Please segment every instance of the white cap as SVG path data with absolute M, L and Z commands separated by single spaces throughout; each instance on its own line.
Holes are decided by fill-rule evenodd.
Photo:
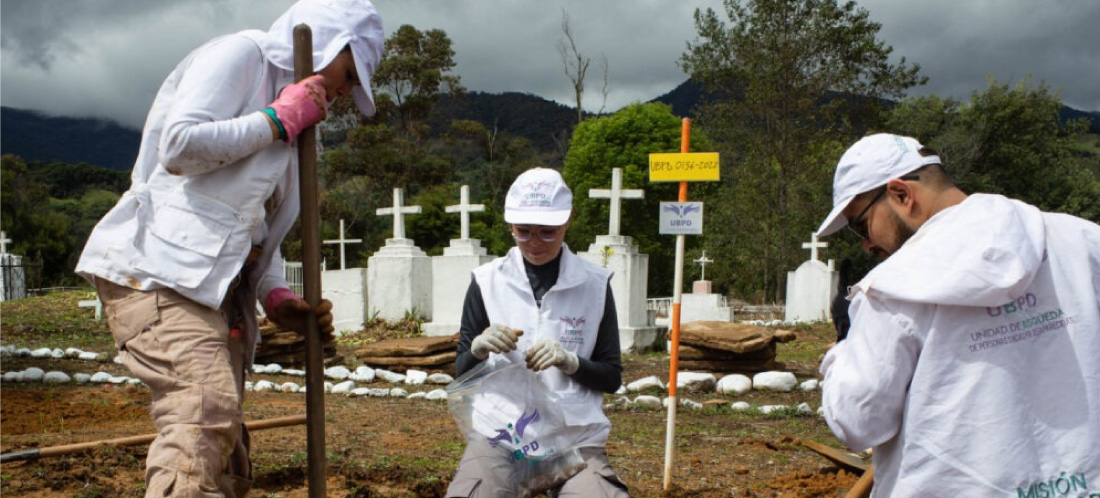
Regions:
M 366 116 L 372 116 L 376 110 L 370 86 L 370 80 L 382 56 L 385 40 L 381 17 L 369 0 L 299 0 L 274 22 L 268 33 L 272 36 L 265 45 L 265 55 L 277 65 L 285 69 L 293 70 L 293 28 L 301 22 L 310 25 L 313 40 L 314 70 L 321 70 L 334 60 L 344 47 L 350 45 L 360 85 L 353 88 L 352 94 L 358 109 Z
M 549 226 L 561 226 L 567 222 L 572 212 L 572 193 L 557 170 L 546 168 L 533 168 L 519 175 L 511 186 L 506 197 L 504 217 L 505 222 L 512 224 L 527 224 Z
M 841 213 L 856 196 L 884 185 L 892 179 L 898 178 L 929 164 L 941 164 L 940 158 L 935 155 L 925 157 L 917 153 L 923 146 L 914 138 L 890 134 L 875 134 L 860 139 L 845 152 L 838 163 L 833 184 L 833 208 L 817 231 L 817 236 L 826 236 L 836 232 L 846 225 L 848 221 Z

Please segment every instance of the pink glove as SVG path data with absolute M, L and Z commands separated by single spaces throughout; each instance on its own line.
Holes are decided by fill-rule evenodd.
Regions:
M 286 288 L 277 288 L 268 293 L 263 302 L 265 312 L 270 320 L 285 328 L 303 333 L 305 332 L 305 320 L 311 315 L 316 316 L 319 331 L 324 338 L 330 338 L 334 331 L 332 309 L 332 302 L 322 299 L 316 308 L 312 309 L 306 301 Z
M 324 77 L 318 74 L 304 79 L 300 82 L 289 85 L 283 89 L 277 100 L 268 105 L 274 111 L 279 122 L 285 130 L 285 141 L 289 143 L 304 129 L 319 122 L 324 119 L 327 113 L 326 91 L 324 87 Z

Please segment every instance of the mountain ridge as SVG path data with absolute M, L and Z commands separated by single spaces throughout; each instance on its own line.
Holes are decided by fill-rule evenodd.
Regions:
M 43 162 L 86 163 L 117 170 L 130 170 L 136 157 L 142 132 L 105 120 L 51 116 L 35 111 L 0 106 L 0 153 L 17 155 L 27 162 Z M 480 122 L 490 129 L 497 128 L 528 140 L 538 149 L 545 151 L 556 148 L 555 137 L 560 139 L 562 133 L 571 131 L 575 123 L 575 111 L 569 107 L 533 94 L 517 92 L 489 93 L 474 91 L 458 99 L 444 97 L 428 117 L 428 124 L 437 131 L 443 131 L 452 119 L 468 119 Z M 671 105 L 673 114 L 682 117 L 690 117 L 694 108 L 706 92 L 689 78 L 673 89 L 651 100 Z M 1090 120 L 1089 132 L 1100 133 L 1100 112 L 1089 112 L 1063 106 L 1059 113 L 1061 120 L 1084 118 Z

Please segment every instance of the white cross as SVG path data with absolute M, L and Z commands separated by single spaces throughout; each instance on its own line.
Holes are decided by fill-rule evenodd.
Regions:
M 394 206 L 390 208 L 380 208 L 376 210 L 376 214 L 380 216 L 393 214 L 393 220 L 394 230 L 393 234 L 395 239 L 404 239 L 405 235 L 404 214 L 420 214 L 422 210 L 421 206 L 403 206 L 403 189 L 395 187 L 393 197 Z
M 445 207 L 445 212 L 450 213 L 459 212 L 461 221 L 461 239 L 469 239 L 469 214 L 472 212 L 481 212 L 485 210 L 484 204 L 469 204 L 469 189 L 468 185 L 462 185 L 460 192 L 460 204 Z
M 0 254 L 7 254 L 7 244 L 13 241 L 7 237 L 6 232 L 0 231 Z
M 96 320 L 100 320 L 102 316 L 102 303 L 98 298 L 91 300 L 84 300 L 78 301 L 78 307 L 82 308 L 86 308 L 90 307 L 94 308 L 94 316 Z
M 625 190 L 622 189 L 622 168 L 613 168 L 612 173 L 612 185 L 610 190 L 606 189 L 589 189 L 589 198 L 606 198 L 611 200 L 610 210 L 609 235 L 614 236 L 620 235 L 620 209 L 621 199 L 640 199 L 644 198 L 644 190 L 637 189 Z
M 710 263 L 713 263 L 713 260 L 706 257 L 705 249 L 699 259 L 693 261 L 701 265 L 701 276 L 700 280 L 705 281 L 705 266 Z
M 819 242 L 817 234 L 813 232 L 811 242 L 803 243 L 802 248 L 811 250 L 811 260 L 818 260 L 818 249 L 827 247 L 829 245 L 824 242 Z
M 340 254 L 340 268 L 341 270 L 345 269 L 345 245 L 349 243 L 361 243 L 362 239 L 345 239 L 345 234 L 344 230 L 345 226 L 343 218 L 342 220 L 341 218 L 339 226 L 339 238 L 335 240 L 326 240 L 322 242 L 325 244 L 339 244 Z

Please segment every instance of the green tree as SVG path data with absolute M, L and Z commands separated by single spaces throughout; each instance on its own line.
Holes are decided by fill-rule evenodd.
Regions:
M 406 133 L 423 133 L 419 128 L 442 91 L 454 94 L 462 94 L 465 90 L 460 86 L 460 76 L 446 73 L 455 67 L 451 41 L 443 30 L 435 29 L 421 31 L 410 25 L 402 25 L 385 41 L 385 54 L 372 77 L 372 82 L 384 97 L 380 103 L 380 108 L 393 106 L 399 119 L 402 130 Z
M 949 171 L 965 191 L 996 193 L 1023 200 L 1046 210 L 1070 213 L 1100 222 L 1100 158 L 1094 150 L 1080 147 L 1087 128 L 1084 122 L 1060 123 L 1058 113 L 1062 106 L 1059 96 L 1044 84 L 1033 86 L 1026 78 L 1015 85 L 1001 84 L 992 79 L 984 92 L 974 92 L 967 103 L 932 96 L 906 99 L 888 113 L 888 125 L 891 130 L 916 137 L 940 153 Z
M 675 202 L 678 198 L 678 183 L 651 183 L 648 179 L 648 154 L 680 152 L 681 120 L 672 114 L 668 105 L 657 103 L 630 105 L 609 116 L 585 120 L 575 129 L 562 171 L 563 177 L 574 193 L 574 215 L 567 241 L 575 251 L 587 251 L 596 236 L 607 233 L 610 207 L 606 199 L 591 199 L 587 194 L 591 188 L 609 189 L 613 168 L 623 168 L 623 189 L 644 189 L 644 200 L 624 200 L 621 209 L 620 233 L 633 238 L 641 253 L 649 254 L 649 292 L 653 295 L 668 295 L 672 293 L 675 249 L 674 237 L 659 234 L 657 219 L 660 202 Z M 713 145 L 699 129 L 692 133 L 691 146 L 692 151 L 710 151 Z M 690 199 L 696 200 L 714 186 L 700 183 L 691 185 Z
M 679 65 L 712 96 L 698 109 L 698 120 L 715 140 L 726 164 L 735 165 L 725 170 L 720 203 L 710 203 L 706 247 L 721 248 L 726 259 L 736 265 L 724 281 L 741 297 L 759 300 L 783 300 L 786 274 L 805 258 L 799 248 L 831 206 L 830 189 L 833 166 L 844 145 L 860 134 L 860 127 L 874 125 L 883 97 L 898 97 L 907 89 L 925 82 L 918 74 L 920 66 L 889 62 L 892 49 L 876 39 L 880 25 L 869 20 L 868 12 L 851 2 L 841 4 L 834 0 L 725 0 L 724 5 L 729 26 L 711 9 L 694 13 L 699 42 L 689 43 Z M 716 264 L 716 278 L 724 264 Z
M 77 249 L 69 219 L 52 205 L 49 193 L 49 186 L 34 180 L 28 171 L 26 163 L 19 157 L 5 154 L 0 160 L 0 226 L 14 242 L 8 252 L 24 256 L 26 263 L 41 265 L 41 282 L 35 282 L 33 276 L 27 285 L 57 286 L 76 283 L 78 279 L 73 273 L 73 268 L 69 262 L 70 254 Z

